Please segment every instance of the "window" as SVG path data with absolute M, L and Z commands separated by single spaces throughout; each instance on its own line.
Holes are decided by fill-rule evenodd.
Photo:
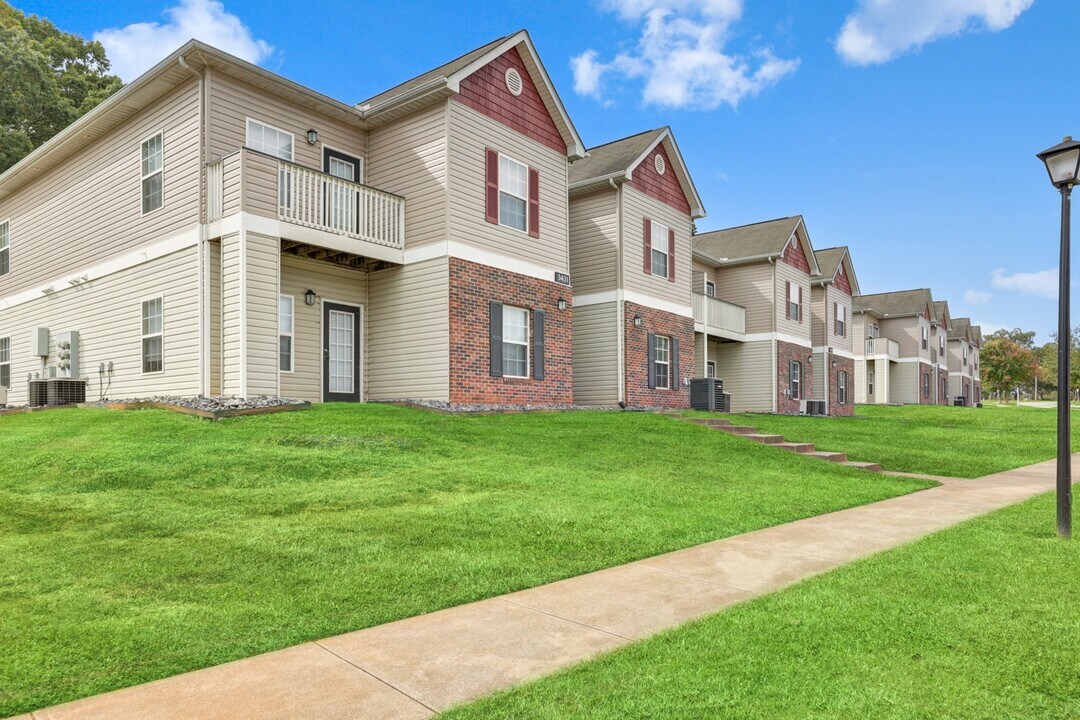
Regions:
M 246 145 L 251 149 L 271 155 L 287 161 L 293 161 L 293 147 L 294 139 L 292 134 L 248 118 L 247 125 L 247 134 Z
M 160 297 L 142 301 L 142 370 L 143 374 L 163 372 L 163 298 Z
M 836 322 L 835 333 L 836 335 L 842 337 L 846 336 L 847 315 L 846 306 L 836 303 L 835 318 Z
M 879 327 L 875 324 L 871 324 L 867 326 L 867 337 L 870 339 L 877 339 L 880 335 L 880 331 Z
M 875 375 L 874 371 L 868 371 L 867 376 L 867 390 L 868 394 L 872 396 L 874 395 L 874 391 Z
M 790 393 L 792 399 L 799 399 L 802 397 L 801 392 L 802 382 L 802 363 L 797 361 L 792 361 L 790 369 Z
M 10 337 L 0 338 L 0 387 L 10 388 L 11 384 L 11 371 L 10 364 L 11 360 L 10 349 Z
M 650 222 L 651 261 L 651 271 L 653 275 L 667 278 L 669 274 L 668 270 L 669 256 L 667 251 L 669 242 L 669 227 L 656 222 Z
M 10 261 L 9 257 L 10 249 L 10 242 L 9 221 L 5 220 L 0 225 L 0 276 L 10 273 Z
M 837 402 L 842 405 L 847 403 L 847 371 L 838 371 L 837 376 Z
M 930 398 L 931 378 L 929 373 L 923 373 L 923 398 Z
M 671 344 L 671 338 L 667 336 L 655 335 L 654 340 L 655 344 L 654 349 L 655 353 L 654 357 L 655 373 L 655 387 L 659 389 L 667 389 L 671 387 L 670 356 Z
M 529 311 L 521 308 L 503 305 L 502 368 L 503 376 L 529 378 Z
M 529 171 L 527 166 L 508 157 L 500 154 L 499 159 L 499 224 L 526 232 L 527 226 L 528 191 Z
M 788 313 L 788 318 L 797 322 L 801 322 L 801 313 L 802 299 L 801 286 L 788 280 L 787 287 Z
M 709 297 L 715 297 L 715 284 L 711 281 L 705 280 L 705 295 Z
M 921 327 L 922 337 L 922 350 L 928 350 L 929 340 L 929 328 L 925 325 Z
M 716 378 L 716 365 L 715 361 L 708 361 L 706 364 L 706 378 Z
M 967 345 L 962 345 L 962 362 L 963 366 L 967 366 L 968 362 L 968 349 Z
M 292 296 L 282 295 L 279 299 L 279 371 L 293 373 L 294 365 L 294 300 Z
M 147 214 L 163 207 L 163 134 L 158 134 L 143 142 L 141 146 L 141 182 L 142 214 Z

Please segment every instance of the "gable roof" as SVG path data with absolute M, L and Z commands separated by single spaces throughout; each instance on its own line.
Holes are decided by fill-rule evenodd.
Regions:
M 475 49 L 451 61 L 403 82 L 358 104 L 356 108 L 364 117 L 371 128 L 412 112 L 432 100 L 450 96 L 459 92 L 463 80 L 513 48 L 517 49 L 567 147 L 567 156 L 571 158 L 585 157 L 585 147 L 564 106 L 526 30 L 519 30 Z
M 630 180 L 634 171 L 657 146 L 662 144 L 673 162 L 673 170 L 691 207 L 691 218 L 702 218 L 707 214 L 670 128 L 665 126 L 614 141 L 589 149 L 585 157 L 572 163 L 568 173 L 569 186 L 571 194 L 580 194 L 594 190 L 613 181 L 620 183 Z
M 971 341 L 971 323 L 970 318 L 963 318 L 954 318 L 948 332 L 947 339 L 962 339 Z
M 813 277 L 821 273 L 801 215 L 797 215 L 695 235 L 693 239 L 693 253 L 716 265 L 735 264 L 773 259 L 781 256 L 794 235 L 799 234 Z
M 845 267 L 852 292 L 852 296 L 857 296 L 860 292 L 849 250 L 847 246 L 839 246 L 815 250 L 814 254 L 819 267 L 819 273 L 812 278 L 812 282 L 829 283 L 834 282 L 841 265 Z
M 951 314 L 949 311 L 947 301 L 935 301 L 933 304 L 933 310 L 935 322 L 938 323 L 943 320 L 945 321 L 947 326 L 951 326 L 952 322 L 951 318 Z
M 921 316 L 929 305 L 931 312 L 931 322 L 936 319 L 931 291 L 926 288 L 857 296 L 853 302 L 855 312 L 870 312 L 884 319 L 898 317 Z

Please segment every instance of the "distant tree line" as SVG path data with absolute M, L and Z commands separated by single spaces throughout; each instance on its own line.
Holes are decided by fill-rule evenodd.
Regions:
M 1015 328 L 1011 330 L 1001 329 L 987 336 L 980 354 L 980 378 L 985 392 L 996 393 L 1001 400 L 1015 397 L 1018 389 L 1022 398 L 1031 399 L 1045 399 L 1057 397 L 1058 346 L 1056 333 L 1052 335 L 1052 340 L 1040 346 L 1034 345 L 1035 332 Z M 1070 340 L 1070 391 L 1074 393 L 1080 389 L 1080 326 L 1073 330 Z

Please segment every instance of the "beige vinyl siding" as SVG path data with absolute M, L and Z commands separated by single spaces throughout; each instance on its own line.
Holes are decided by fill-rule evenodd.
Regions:
M 814 347 L 828 346 L 836 350 L 851 353 L 853 349 L 853 331 L 852 302 L 851 297 L 831 284 L 822 287 L 816 284 L 812 287 L 813 307 L 813 331 L 812 342 Z M 845 306 L 847 313 L 846 331 L 843 337 L 836 334 L 836 305 Z
M 920 399 L 921 383 L 919 368 L 921 363 L 915 362 L 894 363 L 890 369 L 889 403 L 918 404 Z
M 717 298 L 745 307 L 746 329 L 747 334 L 774 332 L 775 307 L 776 299 L 773 274 L 774 266 L 765 262 L 756 264 L 718 268 L 716 272 L 717 282 Z M 783 302 L 782 295 L 779 302 Z
M 279 164 L 278 160 L 260 153 L 246 150 L 241 154 L 243 170 L 243 211 L 271 218 L 278 217 L 278 200 Z
M 810 293 L 811 301 L 810 305 L 811 323 L 811 340 L 814 347 L 820 347 L 835 337 L 832 333 L 833 328 L 828 324 L 833 316 L 831 308 L 828 304 L 828 286 L 823 287 L 819 284 L 812 284 Z
M 223 188 L 222 211 L 223 217 L 240 212 L 242 199 L 241 197 L 243 152 L 238 151 L 233 154 L 223 158 Z
M 714 268 L 694 260 L 692 266 L 693 277 L 692 282 L 692 291 L 704 294 L 706 281 L 710 281 L 716 284 L 716 274 Z
M 833 387 L 835 383 L 835 370 L 827 367 L 826 356 L 825 352 L 815 352 L 813 356 L 812 370 L 813 382 L 812 400 L 827 401 L 829 399 L 828 395 L 833 395 Z M 826 391 L 825 380 L 825 374 L 828 369 L 833 374 L 829 377 L 828 388 L 828 394 Z
M 882 336 L 897 341 L 899 348 L 900 357 L 922 357 L 928 361 L 930 352 L 921 350 L 921 332 L 920 328 L 924 325 L 928 326 L 927 322 L 923 317 L 910 316 L 882 320 L 879 324 Z
M 287 397 L 316 402 L 322 402 L 322 303 L 317 301 L 313 306 L 306 306 L 304 299 L 305 291 L 312 288 L 323 302 L 339 302 L 350 305 L 365 306 L 367 302 L 367 272 L 305 259 L 286 254 L 281 257 L 281 294 L 293 296 L 294 316 L 293 346 L 294 359 L 293 372 L 280 372 L 281 395 Z M 367 317 L 362 320 L 366 326 Z
M 811 298 L 808 273 L 801 270 L 788 263 L 778 261 L 775 265 L 776 317 L 777 331 L 804 340 L 809 344 L 811 336 L 811 319 L 810 306 Z M 790 280 L 802 288 L 802 322 L 787 318 L 787 284 Z
M 868 400 L 868 402 L 879 404 L 886 404 L 892 401 L 890 397 L 891 370 L 898 364 L 883 358 L 879 358 L 872 361 L 875 374 L 874 393 Z
M 854 384 L 852 387 L 849 380 L 849 397 L 853 397 L 855 403 L 860 404 L 868 403 L 867 392 L 867 360 L 856 359 L 854 363 L 854 373 L 853 378 Z
M 567 165 L 565 156 L 457 102 L 447 104 L 449 112 L 449 236 L 451 240 L 560 272 L 569 272 Z M 535 239 L 524 232 L 487 222 L 485 218 L 485 148 L 491 148 L 539 171 L 540 234 Z
M 211 157 L 220 157 L 235 151 L 246 144 L 246 119 L 250 118 L 294 135 L 294 162 L 319 170 L 323 169 L 322 155 L 324 144 L 342 152 L 362 158 L 366 156 L 366 139 L 364 130 L 336 119 L 317 113 L 267 91 L 219 72 L 211 72 L 209 84 L 210 118 L 209 142 Z M 313 147 L 306 142 L 306 132 L 310 127 L 318 131 L 319 140 Z
M 193 79 L 144 109 L 54 169 L 0 202 L 0 219 L 10 218 L 10 273 L 0 278 L 0 297 L 77 274 L 78 270 L 187 230 L 194 232 L 200 218 L 199 120 L 197 82 Z M 163 207 L 142 217 L 141 210 L 141 143 L 158 132 L 163 132 Z
M 373 400 L 416 398 L 449 400 L 449 267 L 447 258 L 436 258 L 428 261 L 372 272 L 369 277 L 369 302 L 367 314 L 367 377 L 368 397 Z
M 371 131 L 369 137 L 369 164 L 366 181 L 371 186 L 406 197 L 406 248 L 414 248 L 445 240 L 447 236 L 446 225 L 447 180 L 446 157 L 446 103 L 440 103 Z
M 18 405 L 27 403 L 27 374 L 43 372 L 40 358 L 30 355 L 31 332 L 38 327 L 48 327 L 54 340 L 58 333 L 72 331 L 80 332 L 79 375 L 90 379 L 87 389 L 87 400 L 99 400 L 103 389 L 111 399 L 160 394 L 198 395 L 200 386 L 199 351 L 198 281 L 199 265 L 197 247 L 190 247 L 161 258 L 73 287 L 68 287 L 0 312 L 0 336 L 11 336 L 12 386 L 8 395 L 8 403 Z M 159 296 L 163 297 L 163 372 L 142 375 L 142 301 Z M 109 389 L 99 384 L 98 365 L 112 362 L 114 368 Z M 49 358 L 49 365 L 55 364 L 55 358 Z
M 708 354 L 705 353 L 704 342 L 705 335 L 702 333 L 695 333 L 695 366 L 694 377 L 699 378 L 707 377 L 707 362 L 713 362 L 717 364 L 717 377 L 721 377 L 719 359 L 722 347 L 732 343 L 726 343 L 710 338 L 708 345 Z
M 717 376 L 723 379 L 725 392 L 732 394 L 732 410 L 738 411 L 773 412 L 774 368 L 774 342 L 767 340 L 744 343 L 722 343 L 716 347 Z
M 221 242 L 213 241 L 206 244 L 209 267 L 208 307 L 210 336 L 209 341 L 209 364 L 210 384 L 209 391 L 211 395 L 221 395 L 221 323 L 222 319 L 221 294 Z
M 617 303 L 611 302 L 575 308 L 573 316 L 573 375 L 574 403 L 582 405 L 615 405 L 618 401 L 618 340 Z
M 239 234 L 231 234 L 221 237 L 221 352 L 222 356 L 221 375 L 221 393 L 227 395 L 242 395 L 241 382 L 241 305 L 240 301 L 241 281 L 240 267 L 241 257 Z
M 689 307 L 691 303 L 692 261 L 690 236 L 691 220 L 688 216 L 645 194 L 624 185 L 621 189 L 623 196 L 622 232 L 624 245 L 624 285 L 626 289 L 663 300 L 688 306 L 687 315 L 691 314 Z M 644 217 L 667 226 L 675 231 L 675 282 L 670 282 L 667 278 L 644 273 Z
M 575 295 L 581 295 L 614 290 L 617 286 L 617 273 L 619 232 L 618 207 L 618 193 L 613 188 L 584 196 L 572 198 L 570 202 L 570 272 Z
M 249 232 L 247 236 L 246 252 L 247 262 L 247 303 L 246 307 L 247 327 L 247 392 L 249 396 L 278 394 L 278 342 L 280 254 L 280 239 Z

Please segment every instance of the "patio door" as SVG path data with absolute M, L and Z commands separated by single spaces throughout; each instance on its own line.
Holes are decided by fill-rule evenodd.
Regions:
M 330 181 L 325 193 L 326 214 L 325 218 L 328 225 L 337 230 L 348 232 L 358 232 L 360 194 L 354 186 Z M 350 183 L 358 183 L 362 182 L 361 165 L 360 159 L 332 149 L 324 148 L 323 164 L 325 173 Z
M 328 302 L 324 302 L 322 323 L 323 359 L 323 402 L 359 402 L 361 398 L 361 313 L 360 307 Z

